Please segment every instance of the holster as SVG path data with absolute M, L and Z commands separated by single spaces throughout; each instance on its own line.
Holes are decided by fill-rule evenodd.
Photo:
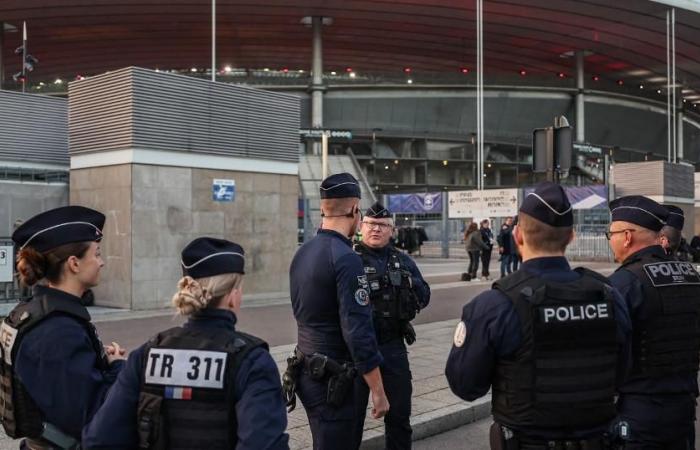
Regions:
M 310 378 L 317 381 L 327 381 L 327 395 L 326 402 L 334 407 L 338 407 L 342 405 L 351 389 L 356 375 L 356 371 L 352 364 L 347 362 L 340 363 L 324 355 L 316 353 L 304 358 L 304 366 Z

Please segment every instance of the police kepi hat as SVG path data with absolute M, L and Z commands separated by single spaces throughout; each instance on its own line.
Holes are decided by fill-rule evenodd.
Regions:
M 609 206 L 611 213 L 611 221 L 623 221 L 635 224 L 647 229 L 658 232 L 666 223 L 668 216 L 668 211 L 660 204 L 646 197 L 638 195 L 621 197 L 610 202 Z
M 375 202 L 372 206 L 367 209 L 365 213 L 365 217 L 378 218 L 392 218 L 391 213 L 379 202 Z
M 573 218 L 572 207 L 563 188 L 559 185 L 551 182 L 542 182 L 535 187 L 534 191 L 528 194 L 525 198 L 520 208 L 520 212 L 524 213 L 542 222 L 554 227 L 571 227 L 573 224 Z
M 50 210 L 39 214 L 26 221 L 16 229 L 12 236 L 12 240 L 19 248 L 30 247 L 42 253 L 66 244 L 82 242 L 100 241 L 103 235 L 102 231 L 105 221 L 105 215 L 95 210 L 80 206 L 66 206 Z
M 346 198 L 361 198 L 361 192 L 359 184 L 356 178 L 348 173 L 341 173 L 328 176 L 321 184 L 320 189 L 320 199 Z
M 202 237 L 194 240 L 184 248 L 181 254 L 181 264 L 183 271 L 183 276 L 190 276 L 193 278 L 201 278 L 230 273 L 237 273 L 244 274 L 244 264 L 245 260 L 243 248 L 237 244 L 226 240 L 206 237 Z
M 674 205 L 662 205 L 667 209 L 668 215 L 666 222 L 666 225 L 670 226 L 680 231 L 684 230 L 683 229 L 684 223 L 684 213 L 682 209 Z

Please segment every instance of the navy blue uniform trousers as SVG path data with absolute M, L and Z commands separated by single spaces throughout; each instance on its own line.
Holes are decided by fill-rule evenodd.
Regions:
M 410 424 L 412 389 L 412 377 L 409 365 L 407 349 L 402 340 L 394 340 L 379 347 L 384 358 L 384 362 L 380 366 L 384 389 L 390 405 L 390 410 L 384 418 L 385 428 L 385 448 L 390 450 L 399 449 L 410 449 L 412 440 L 412 429 Z M 358 378 L 357 383 L 356 409 L 359 420 L 357 425 L 358 429 L 355 435 L 361 435 L 368 404 L 369 389 L 363 378 Z
M 355 400 L 356 385 L 352 386 L 343 404 L 338 407 L 326 403 L 327 381 L 314 381 L 305 373 L 301 373 L 298 383 L 301 398 L 304 405 L 313 439 L 313 450 L 320 450 L 334 449 L 341 450 L 355 450 L 359 448 L 362 439 L 361 426 L 360 433 L 356 433 L 359 418 L 356 413 Z

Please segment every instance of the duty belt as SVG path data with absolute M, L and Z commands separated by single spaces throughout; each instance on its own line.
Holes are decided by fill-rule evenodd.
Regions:
M 320 353 L 313 353 L 312 355 L 306 356 L 296 348 L 294 356 L 294 360 L 301 361 L 301 365 L 303 372 L 309 376 L 313 381 L 325 383 L 327 391 L 326 399 L 326 403 L 335 407 L 339 407 L 345 403 L 347 398 L 351 393 L 357 371 L 351 362 L 340 362 Z M 289 399 L 290 395 L 285 395 L 285 398 Z M 287 402 L 289 407 L 291 402 Z
M 350 370 L 354 371 L 352 363 L 345 361 L 338 361 L 325 355 L 316 352 L 310 355 L 304 355 L 297 347 L 296 351 L 296 355 L 302 362 L 303 372 L 308 375 L 313 379 L 318 381 Z
M 597 437 L 585 439 L 571 439 L 549 440 L 539 439 L 527 437 L 520 432 L 511 429 L 495 422 L 491 429 L 491 448 L 497 450 L 606 450 L 612 448 L 606 436 Z

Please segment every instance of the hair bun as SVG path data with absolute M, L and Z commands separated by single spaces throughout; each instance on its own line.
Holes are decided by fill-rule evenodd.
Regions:
M 178 290 L 174 295 L 172 299 L 173 304 L 180 314 L 185 315 L 189 315 L 206 307 L 213 296 L 203 288 L 198 281 L 189 276 L 185 276 L 178 281 Z
M 31 247 L 24 247 L 19 251 L 18 256 L 17 266 L 19 278 L 22 284 L 26 286 L 32 286 L 45 277 L 47 266 L 47 261 L 45 256 Z

